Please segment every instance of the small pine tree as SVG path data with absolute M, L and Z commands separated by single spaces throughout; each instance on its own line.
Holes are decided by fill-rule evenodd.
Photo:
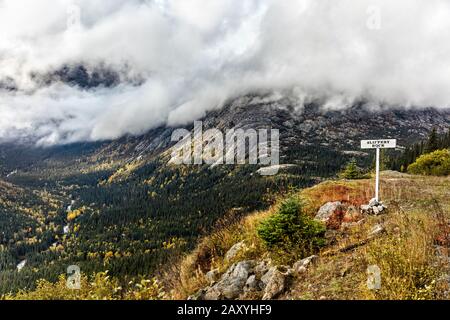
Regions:
M 357 165 L 357 163 L 355 159 L 352 159 L 346 166 L 344 170 L 341 172 L 340 177 L 344 179 L 360 179 L 365 178 L 360 169 Z
M 282 203 L 277 213 L 262 221 L 258 227 L 257 231 L 258 235 L 266 246 L 274 253 L 280 255 L 284 261 L 310 255 L 317 251 L 320 247 L 324 245 L 325 241 L 324 237 L 326 228 L 322 223 L 314 220 L 304 213 L 302 203 L 296 198 L 289 198 Z

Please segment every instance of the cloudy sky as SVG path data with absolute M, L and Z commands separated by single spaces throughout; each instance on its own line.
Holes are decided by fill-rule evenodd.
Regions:
M 139 134 L 160 125 L 182 125 L 201 117 L 209 110 L 220 107 L 227 99 L 251 92 L 280 92 L 295 97 L 300 108 L 303 102 L 320 97 L 328 108 L 342 108 L 363 97 L 375 104 L 447 107 L 450 103 L 450 1 L 441 0 L 211 0 L 0 0 L 0 83 L 14 83 L 16 90 L 0 89 L 0 140 L 34 137 L 42 144 L 52 144 L 117 138 L 125 134 Z M 84 89 L 57 82 L 44 84 L 31 78 L 32 74 L 45 75 L 64 66 L 82 64 L 90 71 L 101 64 L 121 74 L 123 82 L 111 88 Z M 129 79 L 140 79 L 139 85 Z

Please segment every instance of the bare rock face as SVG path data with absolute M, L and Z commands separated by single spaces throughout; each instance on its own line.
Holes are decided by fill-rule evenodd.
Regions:
M 227 300 L 242 299 L 258 297 L 267 300 L 275 299 L 288 290 L 291 277 L 296 274 L 304 272 L 319 260 L 319 256 L 313 255 L 297 262 L 292 267 L 286 266 L 271 266 L 271 262 L 265 260 L 259 261 L 251 260 L 243 261 L 233 264 L 222 276 L 217 283 L 213 278 L 218 276 L 218 270 L 213 270 L 209 272 L 207 277 L 211 280 L 211 285 L 198 291 L 197 293 L 189 297 L 189 300 Z
M 247 261 L 242 261 L 231 266 L 222 277 L 219 282 L 218 282 L 211 287 L 207 288 L 203 298 L 207 300 L 212 300 L 229 299 L 229 300 L 238 298 L 243 292 L 248 279 L 250 274 L 252 273 L 255 266 L 256 262 L 252 260 Z
M 205 300 L 214 301 L 219 300 L 222 298 L 222 294 L 220 290 L 217 289 L 219 288 L 213 287 L 209 288 L 208 288 L 201 290 L 201 294 L 197 295 L 199 296 L 199 299 L 196 300 Z
M 344 217 L 346 212 L 346 208 L 341 202 L 337 201 L 338 202 L 329 202 L 322 206 L 315 217 L 314 219 L 325 223 L 328 229 L 339 229 Z

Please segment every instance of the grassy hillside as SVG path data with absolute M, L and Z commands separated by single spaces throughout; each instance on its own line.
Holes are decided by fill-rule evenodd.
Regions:
M 335 242 L 324 247 L 319 253 L 318 263 L 305 274 L 295 277 L 289 288 L 279 299 L 443 299 L 449 283 L 441 281 L 448 273 L 448 251 L 450 207 L 450 177 L 430 177 L 407 175 L 394 172 L 383 172 L 382 177 L 382 196 L 389 209 L 387 214 L 367 217 L 363 223 L 348 229 L 335 232 Z M 209 284 L 204 273 L 217 267 L 222 273 L 236 261 L 251 259 L 269 259 L 275 264 L 291 263 L 293 258 L 283 259 L 276 251 L 267 249 L 257 235 L 258 224 L 277 211 L 279 205 L 275 205 L 268 211 L 258 212 L 239 221 L 223 221 L 224 227 L 202 241 L 194 252 L 185 258 L 166 278 L 171 280 L 165 286 L 172 288 L 171 297 L 184 299 Z M 344 181 L 346 180 L 324 182 L 295 194 L 306 202 L 305 213 L 313 216 L 324 203 L 331 201 L 341 201 L 356 205 L 367 203 L 373 195 L 373 180 Z M 382 271 L 382 286 L 380 290 L 372 291 L 367 288 L 367 269 L 369 265 L 378 265 Z M 240 241 L 245 241 L 247 248 L 231 261 L 224 261 L 224 255 L 231 246 Z M 368 233 L 376 224 L 383 224 L 386 230 L 381 236 L 366 242 Z

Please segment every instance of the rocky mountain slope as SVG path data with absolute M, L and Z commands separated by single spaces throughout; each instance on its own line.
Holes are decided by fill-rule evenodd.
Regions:
M 322 166 L 320 159 L 322 155 L 333 157 L 346 158 L 353 156 L 363 159 L 369 156 L 358 148 L 360 139 L 397 138 L 401 147 L 425 137 L 434 126 L 439 131 L 445 131 L 450 124 L 450 111 L 427 108 L 408 109 L 387 107 L 375 109 L 361 103 L 348 108 L 333 110 L 321 105 L 312 103 L 301 108 L 297 107 L 297 101 L 290 98 L 269 95 L 267 96 L 246 96 L 231 101 L 219 110 L 208 113 L 202 120 L 205 129 L 216 128 L 224 132 L 230 128 L 255 129 L 280 129 L 281 163 L 296 162 L 301 167 L 311 169 L 308 165 Z M 0 153 L 1 164 L 4 174 L 21 167 L 27 169 L 34 165 L 45 165 L 50 162 L 59 162 L 63 165 L 74 160 L 91 164 L 112 161 L 132 162 L 139 158 L 152 158 L 166 151 L 174 144 L 171 140 L 171 133 L 176 128 L 163 127 L 150 130 L 147 134 L 135 137 L 131 136 L 112 141 L 93 143 L 82 143 L 65 146 L 45 148 L 33 148 L 31 143 L 24 147 L 18 147 L 13 144 L 3 144 Z M 187 125 L 186 129 L 192 129 L 192 125 Z
M 32 145 L 2 144 L 0 148 L 0 176 L 8 185 L 6 196 L 10 202 L 22 203 L 20 211 L 7 206 L 1 207 L 2 223 L 8 223 L 8 232 L 14 236 L 4 237 L 0 244 L 0 292 L 16 291 L 22 288 L 33 288 L 37 279 L 44 278 L 55 282 L 69 265 L 79 265 L 86 274 L 107 269 L 125 285 L 129 279 L 157 272 L 162 264 L 195 246 L 199 238 L 208 234 L 220 218 L 231 215 L 237 219 L 256 209 L 266 209 L 280 195 L 293 188 L 307 187 L 335 175 L 349 159 L 356 158 L 361 166 L 369 168 L 374 156 L 359 149 L 359 138 L 398 138 L 401 146 L 425 136 L 433 126 L 442 131 L 450 125 L 450 112 L 431 109 L 387 109 L 370 112 L 361 104 L 342 110 L 326 110 L 318 104 L 310 104 L 300 111 L 292 99 L 272 96 L 247 96 L 231 101 L 222 108 L 209 113 L 203 118 L 204 130 L 214 127 L 224 131 L 231 128 L 280 129 L 280 163 L 291 164 L 274 177 L 263 177 L 256 173 L 260 166 L 249 165 L 229 166 L 168 166 L 168 156 L 173 128 L 156 128 L 141 136 L 120 138 L 119 140 L 39 148 Z M 18 272 L 17 265 L 26 260 L 26 266 Z M 19 195 L 13 190 L 24 190 Z

